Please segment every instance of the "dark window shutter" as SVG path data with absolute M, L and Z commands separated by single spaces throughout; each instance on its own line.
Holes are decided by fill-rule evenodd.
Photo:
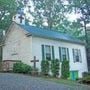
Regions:
M 59 47 L 59 55 L 60 61 L 62 61 L 61 58 L 61 47 Z
M 44 48 L 44 45 L 42 45 L 42 60 L 45 60 Z
M 75 56 L 74 49 L 72 49 L 73 55 L 73 60 L 75 64 L 75 58 L 76 60 Z
M 79 54 L 79 61 L 82 62 L 82 58 L 80 49 L 78 50 Z
M 69 49 L 67 47 L 67 60 L 71 59 L 69 57 Z
M 54 50 L 54 46 L 52 46 L 52 59 L 54 60 L 55 59 Z

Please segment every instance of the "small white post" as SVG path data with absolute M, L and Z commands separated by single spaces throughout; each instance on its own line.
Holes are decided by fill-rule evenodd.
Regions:
M 5 30 L 3 30 L 3 36 L 5 36 Z

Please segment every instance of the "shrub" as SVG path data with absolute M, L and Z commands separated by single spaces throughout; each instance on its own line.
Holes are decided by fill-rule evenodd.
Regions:
M 83 77 L 87 77 L 86 76 L 90 75 L 90 72 L 83 72 Z
M 83 78 L 82 78 L 81 82 L 85 84 L 90 84 L 90 75 L 87 76 Z
M 51 63 L 51 71 L 54 77 L 57 77 L 59 74 L 59 68 L 60 70 L 59 66 L 60 64 L 58 63 L 60 63 L 58 59 L 54 60 L 52 60 Z
M 31 66 L 28 65 L 21 62 L 17 62 L 19 63 L 15 63 L 13 66 L 13 72 L 18 73 L 23 73 L 28 74 L 26 73 L 31 73 L 32 70 Z
M 65 60 L 63 62 L 62 60 L 61 71 L 61 77 L 67 79 L 69 76 L 69 72 L 70 74 L 69 69 L 69 61 Z
M 32 69 L 31 66 L 27 65 L 28 64 L 23 64 L 22 66 L 23 72 L 21 73 L 31 73 Z
M 49 71 L 49 61 L 47 60 L 42 60 L 41 63 L 41 73 L 44 75 L 48 75 Z

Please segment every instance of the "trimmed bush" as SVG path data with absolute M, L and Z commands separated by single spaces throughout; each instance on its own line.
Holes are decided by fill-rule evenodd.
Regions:
M 52 60 L 51 63 L 51 70 L 53 77 L 57 77 L 59 75 L 60 65 L 59 67 L 60 63 L 58 59 L 54 60 Z
M 44 75 L 48 75 L 49 71 L 49 61 L 47 60 L 42 60 L 41 63 L 41 73 Z
M 86 76 L 90 75 L 90 72 L 83 72 L 83 77 L 87 77 Z
M 26 74 L 31 73 L 32 69 L 31 66 L 28 65 L 21 62 L 18 62 L 14 64 L 13 67 L 13 72 L 18 73 L 25 73 Z
M 70 73 L 69 68 L 69 61 L 65 60 L 63 62 L 62 60 L 61 71 L 61 77 L 65 79 L 67 79 L 68 78 Z

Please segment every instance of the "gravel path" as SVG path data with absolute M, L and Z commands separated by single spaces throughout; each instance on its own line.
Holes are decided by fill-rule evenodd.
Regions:
M 37 78 L 29 76 L 22 75 L 16 74 L 2 73 L 0 73 L 0 90 L 81 90 L 79 89 L 84 90 L 90 90 L 90 88 L 76 87 L 72 88 L 71 86 L 63 85 L 64 84 L 59 84 L 52 82 L 47 81 Z

